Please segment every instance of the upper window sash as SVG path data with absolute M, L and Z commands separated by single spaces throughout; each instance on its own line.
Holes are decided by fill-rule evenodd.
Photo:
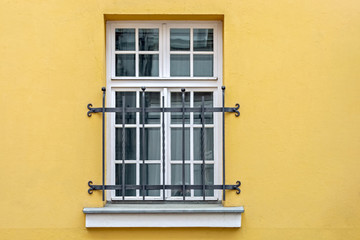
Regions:
M 117 21 L 107 23 L 107 54 L 107 58 L 110 63 L 108 67 L 109 76 L 111 80 L 217 80 L 222 79 L 222 34 L 220 22 L 188 21 L 170 21 L 166 22 L 160 21 Z M 139 47 L 139 36 L 145 29 L 158 31 L 158 49 L 152 49 L 145 51 Z M 185 51 L 181 51 L 181 49 L 171 48 L 170 38 L 173 33 L 182 29 L 186 29 L 189 33 L 190 47 Z M 134 37 L 135 46 L 127 49 L 122 49 L 116 48 L 116 33 L 117 29 L 131 30 Z M 119 66 L 117 74 L 116 64 L 122 63 L 133 66 L 131 70 L 124 73 L 119 74 Z M 201 45 L 212 42 L 212 46 L 208 47 L 202 48 Z M 202 39 L 212 38 L 212 41 L 202 41 Z M 181 63 L 185 63 L 183 67 L 181 69 Z M 144 75 L 144 68 L 146 68 L 146 72 Z M 150 60 L 153 64 L 148 64 Z M 149 70 L 149 65 L 153 69 Z

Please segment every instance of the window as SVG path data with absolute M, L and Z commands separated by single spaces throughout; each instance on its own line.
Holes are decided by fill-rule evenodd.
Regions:
M 105 106 L 105 88 L 103 88 L 103 108 L 94 108 L 89 104 L 88 117 L 93 113 L 102 112 L 103 140 L 103 161 L 102 185 L 95 185 L 89 180 L 89 195 L 95 190 L 102 190 L 103 198 L 106 190 L 106 200 L 112 203 L 100 208 L 83 208 L 86 215 L 86 227 L 240 227 L 243 207 L 224 207 L 218 204 L 196 205 L 192 204 L 167 204 L 163 205 L 143 204 L 111 204 L 120 201 L 125 202 L 143 200 L 158 201 L 164 200 L 169 201 L 186 200 L 211 203 L 225 198 L 225 190 L 235 190 L 239 194 L 240 181 L 235 185 L 225 185 L 224 128 L 224 112 L 232 112 L 239 116 L 239 105 L 232 107 L 224 107 L 224 89 L 222 85 L 222 37 L 221 24 L 217 22 L 159 21 L 145 22 L 107 22 L 107 90 Z M 106 175 L 105 172 L 105 141 L 106 143 Z
M 124 21 L 120 22 L 108 22 L 107 30 L 107 106 L 115 108 L 142 108 L 144 102 L 146 108 L 182 108 L 182 93 L 180 89 L 184 88 L 185 107 L 200 107 L 203 100 L 205 107 L 221 106 L 222 66 L 222 39 L 221 24 L 217 22 L 191 22 L 169 21 L 131 22 Z M 142 112 L 134 112 L 108 114 L 107 123 L 107 184 L 116 185 L 126 185 L 134 187 L 107 192 L 107 201 L 128 200 L 201 200 L 221 200 L 221 192 L 211 189 L 205 190 L 205 197 L 202 189 L 164 189 L 145 190 L 138 186 L 147 185 L 182 185 L 184 177 L 186 185 L 206 185 L 222 184 L 221 163 L 221 121 L 220 114 L 210 112 L 204 113 L 204 137 L 202 142 L 202 124 L 200 112 L 185 112 L 184 130 L 185 142 L 183 160 L 183 129 L 181 112 L 146 112 L 144 116 Z M 205 163 L 202 159 L 202 147 L 204 147 Z M 144 92 L 141 87 L 147 87 Z

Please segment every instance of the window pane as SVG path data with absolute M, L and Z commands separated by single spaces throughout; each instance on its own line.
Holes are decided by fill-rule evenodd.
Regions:
M 172 92 L 171 95 L 171 107 L 174 108 L 174 107 L 178 108 L 182 108 L 182 92 Z M 182 112 L 178 113 L 171 113 L 171 124 L 177 124 L 182 123 Z M 185 108 L 190 107 L 190 94 L 189 92 L 185 92 Z M 185 122 L 186 124 L 190 123 L 190 113 L 185 113 Z
M 182 164 L 172 164 L 171 167 L 171 184 L 174 185 L 181 185 L 183 184 L 182 173 Z M 185 164 L 185 184 L 190 184 L 190 166 L 189 164 Z M 182 189 L 177 189 L 175 190 L 171 190 L 171 195 L 174 196 L 183 196 L 183 192 Z M 190 190 L 187 190 L 186 192 L 186 196 L 190 196 Z
M 205 164 L 205 185 L 213 185 L 214 183 L 214 166 L 211 164 Z M 197 185 L 201 185 L 202 183 L 202 165 L 200 164 L 195 164 L 194 167 L 194 184 Z M 205 195 L 208 196 L 213 196 L 214 194 L 214 190 L 205 190 Z M 194 196 L 202 196 L 203 194 L 202 190 L 194 190 Z
M 142 51 L 158 51 L 159 49 L 159 29 L 139 29 L 139 50 Z
M 134 51 L 135 49 L 135 29 L 116 29 L 115 32 L 115 49 L 121 51 Z
M 194 60 L 194 77 L 212 77 L 213 75 L 213 55 L 211 54 L 201 54 L 203 55 L 198 54 L 194 54 L 193 58 Z
M 202 97 L 204 97 L 204 103 L 205 107 L 209 107 L 209 108 L 213 107 L 213 93 L 211 92 L 194 92 L 194 107 L 201 107 L 202 103 Z M 205 112 L 204 114 L 205 124 L 212 124 L 213 122 L 213 113 L 209 112 Z M 194 123 L 197 124 L 201 124 L 201 113 L 199 112 L 194 112 Z
M 173 77 L 189 77 L 190 75 L 190 55 L 188 54 L 171 54 L 170 57 L 170 76 Z
M 170 29 L 170 50 L 173 51 L 190 51 L 190 29 Z
M 116 76 L 135 76 L 135 54 L 116 54 Z
M 125 164 L 125 184 L 128 185 L 136 185 L 136 164 Z M 115 184 L 117 185 L 121 185 L 122 183 L 122 164 L 116 164 L 115 175 Z M 136 190 L 134 189 L 128 189 L 130 190 L 125 190 L 125 196 L 136 196 Z M 122 196 L 122 190 L 116 190 L 115 192 L 116 196 Z
M 145 107 L 147 108 L 156 107 L 160 107 L 160 92 L 145 92 Z M 145 115 L 145 124 L 159 124 L 160 122 L 160 113 L 158 112 L 146 112 Z M 140 107 L 142 107 L 142 93 L 140 93 Z M 142 125 L 142 112 L 140 112 L 140 122 Z
M 160 160 L 160 128 L 145 128 L 145 160 Z M 142 161 L 143 157 L 142 138 L 142 128 L 140 128 L 140 158 Z
M 125 160 L 136 160 L 136 129 L 134 128 L 125 128 Z M 122 128 L 116 128 L 115 141 L 116 141 L 115 158 L 117 160 L 122 160 L 122 136 Z
M 205 160 L 214 160 L 214 143 L 213 128 L 205 128 L 204 137 Z M 194 160 L 202 160 L 202 159 L 201 136 L 202 130 L 201 128 L 194 128 L 194 144 L 193 148 L 194 152 Z
M 159 55 L 157 54 L 140 54 L 139 57 L 139 76 L 150 76 L 155 77 L 159 76 Z
M 182 160 L 182 128 L 171 128 L 171 160 Z M 185 160 L 189 160 L 190 158 L 190 133 L 189 128 L 185 128 Z
M 190 76 L 190 55 L 188 54 L 171 54 L 170 57 L 170 76 L 174 77 L 185 76 Z
M 144 173 L 146 181 L 144 183 L 142 174 L 143 164 L 141 164 L 140 167 L 140 184 L 153 185 L 160 185 L 160 164 L 145 164 L 145 168 Z M 148 196 L 160 196 L 160 190 L 145 190 L 145 195 Z M 143 192 L 144 191 L 140 190 L 140 196 L 143 196 Z
M 213 29 L 194 29 L 193 32 L 193 41 L 194 47 L 193 45 L 194 51 L 213 51 Z
M 118 108 L 122 108 L 123 104 L 122 101 L 122 97 L 125 96 L 125 106 L 128 107 L 136 107 L 136 93 L 134 92 L 116 92 L 116 107 Z M 135 124 L 136 122 L 136 113 L 126 113 L 125 118 L 125 124 Z M 122 113 L 116 113 L 116 124 L 122 124 Z

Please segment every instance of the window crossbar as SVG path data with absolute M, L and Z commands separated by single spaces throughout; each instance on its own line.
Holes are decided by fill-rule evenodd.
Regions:
M 145 200 L 145 190 L 163 190 L 163 200 L 165 200 L 165 189 L 178 190 L 182 190 L 182 197 L 185 202 L 186 198 L 186 190 L 202 190 L 202 197 L 205 202 L 205 190 L 222 190 L 223 200 L 225 200 L 225 190 L 235 190 L 239 195 L 241 182 L 239 181 L 232 185 L 225 184 L 225 120 L 224 122 L 225 113 L 234 113 L 237 118 L 240 114 L 239 110 L 240 105 L 236 103 L 235 107 L 225 107 L 225 87 L 222 85 L 222 107 L 205 107 L 205 101 L 202 95 L 201 107 L 185 107 L 185 88 L 181 89 L 182 97 L 182 107 L 165 107 L 165 100 L 162 96 L 162 107 L 158 108 L 145 106 L 145 92 L 146 88 L 142 86 L 142 93 L 141 97 L 142 105 L 140 108 L 130 107 L 126 107 L 125 96 L 122 97 L 122 107 L 108 108 L 105 107 L 105 102 L 106 88 L 102 87 L 103 95 L 103 103 L 101 108 L 93 108 L 91 103 L 87 105 L 88 110 L 87 114 L 90 118 L 93 113 L 102 113 L 102 185 L 93 185 L 92 181 L 88 181 L 88 193 L 92 194 L 94 190 L 101 190 L 103 202 L 105 199 L 105 191 L 110 190 L 122 190 L 122 199 L 125 200 L 125 190 L 134 189 L 142 191 L 143 200 Z M 125 164 L 122 164 L 122 184 L 118 185 L 105 185 L 105 113 L 114 113 L 122 113 L 122 127 L 123 131 L 122 138 L 122 161 L 125 162 L 125 113 L 131 113 L 138 112 L 143 113 L 142 116 L 142 163 L 145 167 L 145 112 L 158 112 L 162 114 L 163 120 L 165 113 L 178 112 L 182 113 L 181 119 L 182 119 L 182 185 L 169 185 L 165 184 L 165 124 L 162 120 L 162 135 L 163 150 L 162 185 L 149 185 L 145 182 L 138 185 L 133 185 L 125 184 Z M 205 184 L 205 112 L 222 112 L 222 118 L 222 185 L 211 185 Z M 190 185 L 185 183 L 185 112 L 199 112 L 201 115 L 201 156 L 202 160 L 201 169 L 201 185 Z M 146 182 L 145 174 L 145 168 L 142 168 L 141 175 Z

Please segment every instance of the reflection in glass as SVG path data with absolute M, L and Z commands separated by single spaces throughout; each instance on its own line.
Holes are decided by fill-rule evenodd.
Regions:
M 139 50 L 142 51 L 158 51 L 159 49 L 159 29 L 139 29 Z
M 125 128 L 125 160 L 136 160 L 136 129 L 134 128 Z M 115 159 L 118 160 L 122 160 L 123 156 L 122 155 L 122 135 L 123 129 L 121 128 L 116 128 L 115 139 L 116 144 L 115 149 Z
M 116 76 L 135 76 L 135 54 L 116 54 L 116 66 L 115 68 L 116 72 Z
M 194 29 L 193 32 L 193 47 L 194 51 L 213 51 L 213 29 Z
M 170 29 L 170 50 L 173 51 L 190 51 L 190 29 Z
M 213 107 L 213 93 L 211 92 L 194 92 L 194 107 L 201 107 L 202 103 L 202 97 L 204 97 L 204 102 L 205 108 L 209 108 Z M 204 114 L 205 124 L 212 124 L 213 122 L 213 113 L 211 112 L 205 112 Z M 199 112 L 194 112 L 194 123 L 197 124 L 202 124 L 201 119 L 201 113 Z
M 160 106 L 160 92 L 145 92 L 145 107 L 148 108 L 156 107 L 159 108 Z M 156 124 L 160 123 L 160 113 L 158 112 L 145 112 L 145 124 Z M 140 109 L 142 106 L 142 91 L 140 94 Z M 141 125 L 143 123 L 142 116 L 142 112 L 140 112 L 140 121 Z
M 143 175 L 142 177 L 143 171 L 143 164 L 141 164 L 140 167 L 140 184 L 149 185 L 160 185 L 160 164 L 145 164 L 145 173 L 144 173 L 146 181 L 143 181 Z M 160 196 L 160 190 L 145 190 L 145 196 Z M 140 190 L 140 196 L 143 196 L 143 192 L 144 191 Z
M 136 183 L 136 164 L 125 164 L 125 184 L 128 185 L 135 185 Z M 121 185 L 122 183 L 122 164 L 116 164 L 115 173 L 115 184 L 117 185 Z M 125 190 L 125 196 L 136 196 L 136 190 L 134 189 L 129 189 Z M 122 196 L 122 190 L 116 190 L 115 193 L 116 196 Z
M 145 160 L 160 160 L 160 128 L 145 128 Z M 142 137 L 142 128 L 140 128 L 140 159 L 143 160 L 143 156 Z
M 183 184 L 182 173 L 182 164 L 171 164 L 171 184 L 174 185 L 181 185 Z M 185 164 L 185 184 L 190 184 L 190 166 L 189 164 Z M 175 190 L 171 190 L 171 195 L 174 196 L 183 196 L 183 193 L 182 189 L 177 189 Z M 190 196 L 190 190 L 186 190 L 186 196 Z
M 193 58 L 194 62 L 193 61 L 194 67 L 193 71 L 194 77 L 212 77 L 213 75 L 213 55 L 211 54 L 194 54 Z
M 205 164 L 205 185 L 213 185 L 214 183 L 214 165 L 210 164 Z M 195 164 L 194 167 L 194 185 L 202 185 L 202 165 L 200 164 Z M 194 196 L 201 196 L 203 195 L 203 191 L 201 190 L 194 190 Z M 213 196 L 214 194 L 214 190 L 205 190 L 205 195 L 208 196 Z
M 182 154 L 182 128 L 171 128 L 171 160 L 181 160 L 183 159 Z M 189 160 L 190 158 L 190 132 L 189 128 L 185 128 L 185 160 Z
M 170 76 L 174 77 L 189 76 L 190 76 L 190 55 L 188 54 L 171 54 L 170 57 Z
M 214 160 L 214 143 L 213 128 L 205 128 L 204 138 L 205 160 Z M 194 144 L 193 148 L 194 152 L 194 160 L 202 160 L 201 135 L 202 131 L 202 129 L 200 128 L 194 128 L 194 133 L 193 131 L 194 137 Z
M 135 49 L 135 29 L 116 29 L 115 32 L 115 50 L 122 51 L 134 51 Z
M 182 92 L 172 92 L 171 95 L 171 107 L 174 108 L 182 108 Z M 182 123 L 182 112 L 178 113 L 171 113 L 171 124 L 177 124 Z M 190 92 L 185 92 L 185 108 L 191 107 L 190 106 Z M 190 113 L 188 112 L 189 113 L 185 113 L 185 122 L 186 124 L 190 123 Z
M 159 76 L 159 55 L 157 54 L 139 54 L 139 76 L 148 76 L 155 77 Z
M 125 107 L 136 107 L 136 92 L 116 92 L 116 107 L 118 108 L 123 108 L 122 97 L 125 96 Z M 126 113 L 125 118 L 125 124 L 135 124 L 136 122 L 136 113 Z M 116 124 L 122 124 L 122 114 L 123 113 L 120 112 L 116 113 Z

